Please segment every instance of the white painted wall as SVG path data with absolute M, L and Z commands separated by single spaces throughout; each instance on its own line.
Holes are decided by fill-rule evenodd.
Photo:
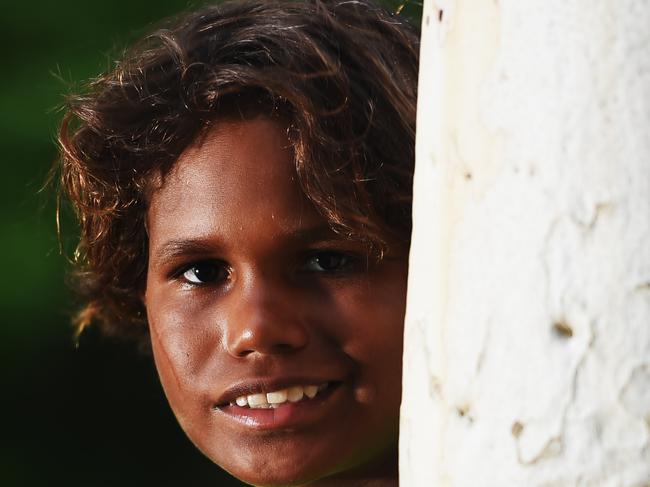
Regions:
M 404 357 L 404 390 L 400 452 L 401 486 L 406 487 L 650 486 L 650 0 L 425 0 L 418 123 L 413 236 Z

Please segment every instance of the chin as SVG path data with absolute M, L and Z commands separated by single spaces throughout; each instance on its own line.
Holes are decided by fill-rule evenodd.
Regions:
M 290 440 L 281 441 L 257 447 L 232 446 L 228 451 L 238 453 L 224 458 L 222 445 L 220 451 L 221 455 L 208 456 L 214 462 L 243 482 L 260 487 L 267 487 L 317 485 L 342 486 L 354 481 L 383 478 L 387 480 L 394 477 L 397 486 L 397 441 L 380 449 L 369 447 L 363 448 L 361 452 L 347 451 L 342 447 L 320 449 L 313 445 L 309 447 Z
M 335 464 L 336 452 L 321 452 L 316 448 L 312 448 L 288 444 L 281 441 L 279 444 L 248 448 L 240 446 L 229 448 L 229 452 L 237 452 L 224 459 L 222 448 L 219 455 L 207 455 L 211 460 L 223 468 L 235 477 L 249 484 L 261 487 L 291 486 L 308 485 L 320 480 L 337 474 L 346 467 Z

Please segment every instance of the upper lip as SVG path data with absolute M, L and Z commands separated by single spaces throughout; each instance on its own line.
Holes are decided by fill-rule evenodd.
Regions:
M 295 386 L 318 385 L 325 383 L 341 382 L 341 380 L 329 377 L 309 376 L 301 376 L 285 377 L 278 377 L 256 378 L 248 380 L 243 380 L 228 387 L 218 398 L 216 402 L 216 406 L 223 406 L 235 401 L 237 397 L 260 393 L 266 393 L 280 390 Z

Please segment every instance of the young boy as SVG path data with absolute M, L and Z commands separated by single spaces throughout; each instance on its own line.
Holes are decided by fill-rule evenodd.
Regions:
M 291 2 L 250 0 L 215 5 L 189 14 L 148 37 L 130 51 L 116 69 L 93 82 L 87 93 L 71 99 L 60 133 L 62 185 L 77 212 L 82 233 L 77 254 L 79 291 L 87 304 L 76 320 L 80 328 L 97 321 L 110 333 L 141 337 L 150 344 L 165 392 L 178 421 L 194 444 L 208 457 L 243 481 L 256 485 L 397 485 L 397 443 L 401 380 L 402 327 L 405 299 L 413 163 L 418 40 L 417 31 L 403 20 L 365 0 Z

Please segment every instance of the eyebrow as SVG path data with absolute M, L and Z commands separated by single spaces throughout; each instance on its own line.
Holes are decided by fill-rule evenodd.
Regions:
M 211 244 L 208 239 L 185 239 L 171 240 L 164 243 L 153 255 L 153 261 L 163 261 L 172 260 L 177 257 L 183 256 L 202 255 L 215 251 L 215 247 L 220 247 L 213 242 Z
M 292 230 L 283 235 L 286 238 L 299 242 L 313 242 L 336 239 L 343 239 L 343 237 L 335 232 L 328 225 L 324 224 L 311 227 L 299 228 Z
M 213 237 L 199 238 L 173 239 L 164 243 L 153 255 L 154 261 L 162 261 L 171 260 L 178 257 L 205 255 L 219 250 L 224 247 L 219 240 Z M 333 240 L 348 240 L 344 237 L 336 233 L 327 225 L 318 225 L 318 226 L 303 228 L 296 228 L 278 236 L 297 243 L 312 243 Z

